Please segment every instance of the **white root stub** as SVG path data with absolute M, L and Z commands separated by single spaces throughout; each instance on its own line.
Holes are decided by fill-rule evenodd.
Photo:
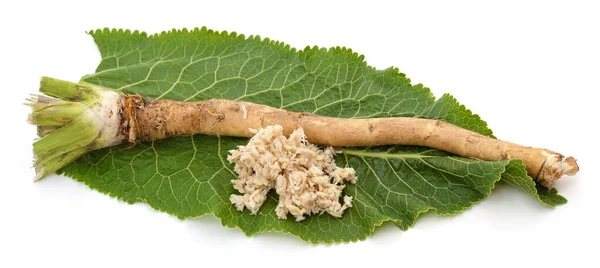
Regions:
M 574 158 L 570 157 L 564 158 L 564 156 L 560 154 L 556 153 L 545 153 L 546 159 L 540 171 L 537 179 L 539 183 L 546 187 L 550 188 L 554 183 L 564 175 L 574 176 L 579 170 L 578 164 Z
M 289 212 L 300 222 L 308 215 L 321 214 L 325 212 L 335 217 L 341 217 L 344 210 L 352 206 L 352 197 L 345 195 L 340 203 L 344 182 L 356 183 L 356 177 L 354 168 L 338 168 L 333 159 L 336 152 L 331 146 L 323 150 L 314 145 L 307 142 L 305 134 L 301 128 L 295 130 L 288 139 L 284 136 L 282 126 L 274 125 L 258 130 L 251 130 L 255 134 L 246 146 L 240 146 L 235 150 L 231 150 L 227 160 L 235 165 L 235 170 L 240 179 L 232 180 L 233 187 L 242 195 L 231 195 L 230 200 L 238 210 L 248 209 L 255 215 L 266 200 L 268 191 L 275 188 L 279 198 L 279 202 L 276 208 L 276 213 L 279 219 L 286 219 Z

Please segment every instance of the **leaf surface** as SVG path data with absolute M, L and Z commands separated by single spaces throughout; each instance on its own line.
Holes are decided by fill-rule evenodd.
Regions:
M 500 179 L 534 196 L 544 203 L 553 206 L 567 202 L 556 191 L 538 187 L 526 173 L 521 160 L 491 162 L 457 157 L 447 153 L 423 147 L 399 146 L 364 148 L 346 148 L 336 159 L 338 165 L 356 168 L 358 184 L 347 186 L 345 193 L 354 197 L 353 206 L 339 219 L 326 215 L 312 216 L 298 224 L 292 219 L 278 220 L 274 211 L 278 199 L 273 193 L 257 215 L 236 211 L 228 197 L 235 192 L 230 183 L 236 176 L 231 165 L 225 160 L 229 150 L 246 143 L 248 139 L 196 135 L 191 137 L 179 137 L 141 144 L 131 148 L 124 145 L 91 152 L 61 171 L 68 176 L 85 183 L 92 188 L 130 203 L 145 202 L 154 208 L 184 218 L 195 217 L 210 213 L 220 218 L 224 225 L 241 228 L 248 235 L 270 231 L 290 233 L 313 243 L 363 240 L 385 221 L 390 221 L 403 229 L 409 228 L 420 214 L 430 210 L 442 215 L 454 214 L 487 197 Z M 412 85 L 407 77 L 394 68 L 377 70 L 367 65 L 363 56 L 341 47 L 327 49 L 311 47 L 298 51 L 282 43 L 253 36 L 249 37 L 225 32 L 220 33 L 204 29 L 173 31 L 149 36 L 144 33 L 105 29 L 91 32 L 102 56 L 102 60 L 95 73 L 82 78 L 82 82 L 99 85 L 128 94 L 138 94 L 149 98 L 185 101 L 199 101 L 215 98 L 237 99 L 300 112 L 309 112 L 328 116 L 358 118 L 401 116 L 440 119 L 489 136 L 493 135 L 486 123 L 447 94 L 436 100 L 429 90 L 421 85 Z

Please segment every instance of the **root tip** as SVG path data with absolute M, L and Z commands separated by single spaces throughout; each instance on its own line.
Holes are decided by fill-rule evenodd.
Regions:
M 576 160 L 573 157 L 569 156 L 561 164 L 561 169 L 562 167 L 565 171 L 564 174 L 571 176 L 575 175 L 579 170 L 579 167 Z
M 563 156 L 558 154 L 553 155 L 549 155 L 540 172 L 538 176 L 538 182 L 544 186 L 549 188 L 559 179 L 564 175 L 574 176 L 579 170 L 579 167 L 576 160 L 572 157 L 568 157 L 563 160 Z

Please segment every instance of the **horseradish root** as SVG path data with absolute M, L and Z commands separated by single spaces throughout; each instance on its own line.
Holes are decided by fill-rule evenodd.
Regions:
M 35 165 L 38 179 L 55 171 L 73 161 L 85 152 L 126 142 L 134 144 L 175 136 L 200 134 L 245 137 L 255 136 L 251 129 L 260 129 L 272 125 L 281 125 L 284 136 L 289 136 L 295 129 L 303 129 L 309 143 L 338 147 L 350 146 L 403 145 L 425 146 L 449 152 L 461 156 L 493 161 L 517 158 L 524 161 L 528 174 L 548 188 L 563 175 L 573 175 L 579 170 L 575 159 L 546 149 L 528 147 L 488 137 L 439 120 L 404 117 L 357 119 L 325 117 L 307 113 L 298 113 L 252 103 L 232 100 L 215 99 L 199 102 L 180 102 L 168 100 L 151 100 L 138 96 L 124 96 L 97 86 L 76 84 L 45 77 L 42 81 L 41 92 L 57 99 L 41 96 L 31 102 L 34 111 L 29 121 L 38 126 L 42 137 L 34 143 Z M 67 135 L 75 140 L 66 141 Z M 63 115 L 54 117 L 51 112 Z M 79 117 L 71 114 L 80 112 Z M 85 106 L 72 104 L 80 103 Z

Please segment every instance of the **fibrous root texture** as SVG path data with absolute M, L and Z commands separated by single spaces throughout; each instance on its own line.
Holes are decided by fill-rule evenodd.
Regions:
M 335 217 L 341 217 L 345 209 L 352 206 L 352 197 L 348 196 L 341 197 L 345 182 L 356 183 L 355 169 L 337 167 L 333 159 L 336 153 L 332 146 L 322 149 L 308 142 L 302 128 L 295 129 L 288 139 L 283 133 L 283 127 L 279 125 L 271 125 L 259 130 L 252 130 L 255 134 L 246 146 L 240 146 L 235 150 L 231 150 L 227 160 L 235 165 L 235 171 L 240 179 L 232 180 L 233 186 L 241 195 L 232 194 L 230 200 L 240 212 L 247 208 L 252 214 L 256 214 L 267 198 L 268 192 L 274 187 L 279 197 L 279 202 L 276 208 L 276 213 L 279 219 L 286 219 L 288 214 L 292 214 L 298 222 L 310 215 L 327 213 Z

